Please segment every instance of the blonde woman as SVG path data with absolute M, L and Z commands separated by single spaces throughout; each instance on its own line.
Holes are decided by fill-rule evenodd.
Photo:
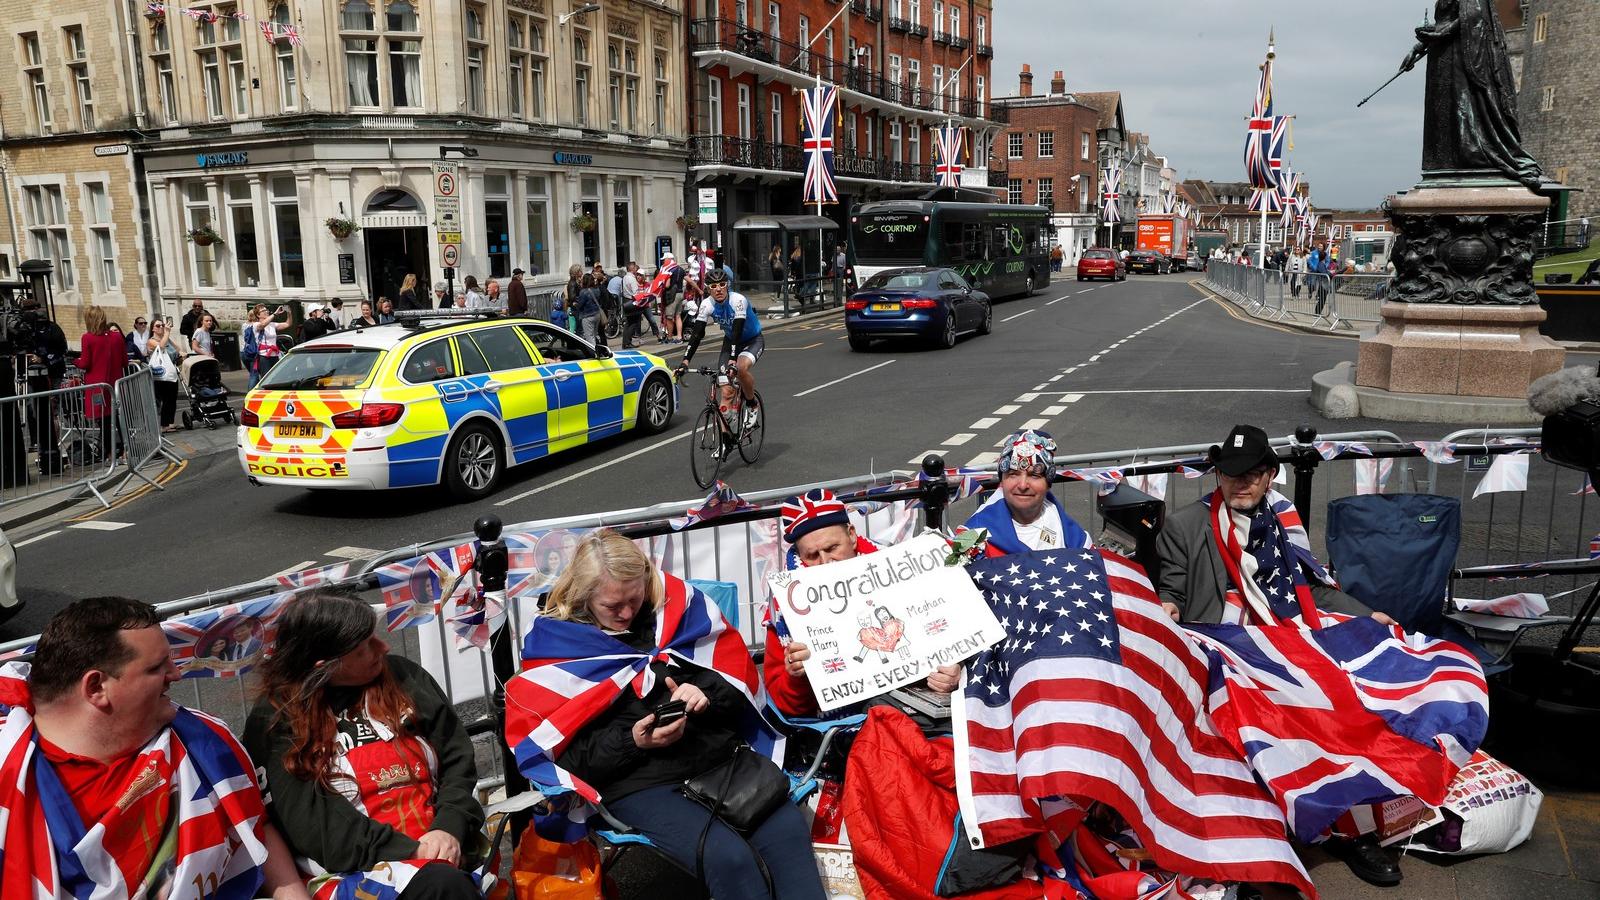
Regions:
M 396 309 L 403 311 L 408 310 L 421 310 L 427 308 L 427 304 L 417 294 L 417 276 L 413 273 L 408 273 L 403 279 L 399 293 Z

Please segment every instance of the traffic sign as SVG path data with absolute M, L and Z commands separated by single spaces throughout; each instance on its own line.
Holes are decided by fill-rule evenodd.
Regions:
M 458 264 L 459 252 L 458 244 L 444 244 L 441 250 L 441 260 L 444 266 L 449 267 L 454 267 Z
M 460 243 L 461 220 L 458 165 L 454 162 L 434 161 L 432 165 L 434 192 L 434 225 L 439 230 L 439 243 Z M 446 234 L 456 234 L 456 240 L 446 241 Z
M 437 242 L 441 244 L 458 244 L 462 243 L 462 233 L 458 231 L 439 231 Z

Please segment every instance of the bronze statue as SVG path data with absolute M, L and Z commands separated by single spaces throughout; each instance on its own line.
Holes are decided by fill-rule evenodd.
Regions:
M 1522 148 L 1517 118 L 1517 97 L 1504 34 L 1490 0 L 1436 0 L 1434 23 L 1416 28 L 1418 42 L 1401 65 L 1401 72 L 1410 71 L 1424 56 L 1428 57 L 1423 143 L 1424 178 L 1465 178 L 1501 175 L 1536 190 L 1544 180 L 1538 163 Z

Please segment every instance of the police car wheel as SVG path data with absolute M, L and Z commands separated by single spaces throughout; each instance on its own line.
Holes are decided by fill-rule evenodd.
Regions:
M 672 391 L 665 377 L 653 375 L 646 383 L 640 395 L 638 420 L 638 427 L 643 431 L 651 434 L 664 432 L 671 422 L 674 409 Z
M 488 495 L 495 489 L 504 469 L 504 455 L 497 436 L 485 425 L 474 423 L 466 426 L 452 439 L 445 460 L 445 481 L 450 493 L 460 499 L 478 499 Z

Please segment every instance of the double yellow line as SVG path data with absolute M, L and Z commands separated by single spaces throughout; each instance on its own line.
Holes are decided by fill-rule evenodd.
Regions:
M 94 519 L 127 505 L 137 499 L 155 490 L 157 486 L 163 486 L 175 478 L 187 468 L 190 460 L 184 459 L 177 463 L 169 463 L 163 471 L 153 479 L 154 485 L 146 483 L 133 491 L 114 500 L 110 506 L 68 519 L 71 522 L 80 522 Z

